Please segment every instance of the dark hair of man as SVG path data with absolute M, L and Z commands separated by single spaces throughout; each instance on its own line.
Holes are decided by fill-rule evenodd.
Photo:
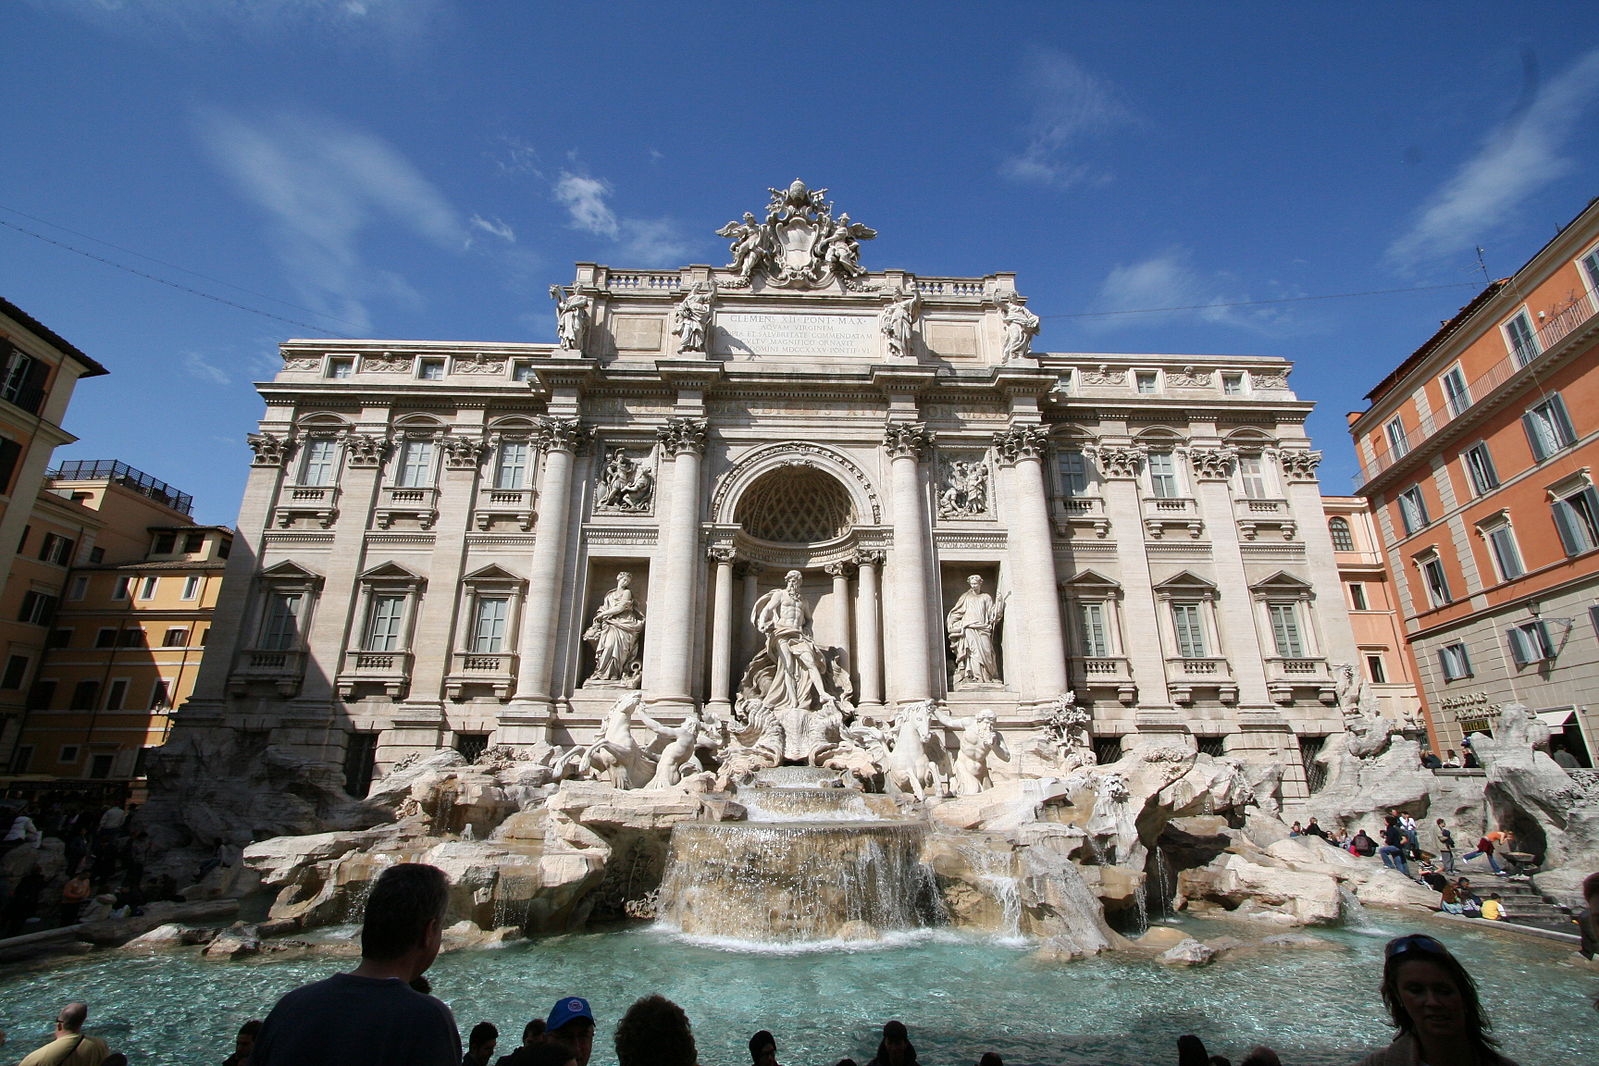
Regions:
M 994 1052 L 985 1052 L 980 1058 L 978 1066 L 1003 1066 L 1003 1062 L 1001 1056 Z
M 361 931 L 362 957 L 381 962 L 397 959 L 422 943 L 429 922 L 442 921 L 448 902 L 449 883 L 443 871 L 426 864 L 404 863 L 390 867 L 383 872 L 369 894 Z
M 1385 961 L 1381 991 L 1382 998 L 1391 1015 L 1393 1025 L 1404 1035 L 1414 1035 L 1416 1025 L 1404 1006 L 1399 993 L 1399 970 L 1405 963 L 1416 961 L 1432 962 L 1446 971 L 1454 982 L 1460 995 L 1465 1017 L 1468 1038 L 1483 1059 L 1489 1062 L 1497 1061 L 1497 1040 L 1487 1033 L 1493 1027 L 1482 1010 L 1476 984 L 1462 964 L 1448 950 L 1434 950 L 1419 945 L 1389 955 Z
M 1585 899 L 1590 899 L 1599 894 L 1599 872 L 1595 872 L 1587 876 L 1582 883 L 1581 888 L 1582 894 Z
M 542 1018 L 533 1018 L 524 1028 L 522 1035 L 522 1040 L 524 1044 L 544 1034 L 547 1022 Z
M 763 1052 L 768 1048 L 775 1049 L 775 1038 L 768 1030 L 760 1030 L 749 1039 L 749 1050 L 753 1062 L 758 1062 Z
M 697 1052 L 689 1020 L 681 1007 L 664 997 L 653 995 L 636 1000 L 619 1022 L 614 1039 L 619 1066 L 696 1066 Z
M 64 1006 L 58 1016 L 57 1023 L 62 1030 L 77 1033 L 87 1021 L 88 1009 L 86 1004 L 80 1001 L 73 1001 Z
M 877 1049 L 876 1060 L 881 1063 L 889 1062 L 889 1041 L 893 1040 L 897 1043 L 904 1045 L 905 1049 L 901 1062 L 907 1064 L 913 1064 L 917 1062 L 915 1048 L 909 1041 L 907 1027 L 900 1020 L 892 1020 L 884 1024 L 882 1039 Z
M 498 1030 L 492 1023 L 484 1021 L 474 1026 L 470 1033 L 468 1047 L 474 1047 L 487 1041 L 498 1040 Z
M 253 1037 L 258 1036 L 263 1025 L 263 1021 L 258 1019 L 252 1019 L 242 1024 L 238 1034 L 240 1036 L 249 1036 Z

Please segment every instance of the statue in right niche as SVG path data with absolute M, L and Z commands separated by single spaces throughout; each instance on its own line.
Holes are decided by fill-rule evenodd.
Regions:
M 955 662 L 952 685 L 1001 685 L 994 640 L 996 629 L 1003 617 L 1006 597 L 997 601 L 985 591 L 982 577 L 973 573 L 967 580 L 968 587 L 947 614 L 946 629 Z
M 595 666 L 588 682 L 607 682 L 614 686 L 638 683 L 638 652 L 644 619 L 631 588 L 631 573 L 624 571 L 618 575 L 615 588 L 606 595 L 583 639 L 595 647 Z

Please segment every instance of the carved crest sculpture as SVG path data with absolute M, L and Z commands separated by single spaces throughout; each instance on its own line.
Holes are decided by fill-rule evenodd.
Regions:
M 825 199 L 826 189 L 809 189 L 798 179 L 785 189 L 772 189 L 764 223 L 748 212 L 717 230 L 717 235 L 731 240 L 732 261 L 726 268 L 739 276 L 731 285 L 746 288 L 755 276 L 761 276 L 769 284 L 784 288 L 818 288 L 838 279 L 846 282 L 867 273 L 859 264 L 859 241 L 874 239 L 877 231 L 851 220 L 846 212 L 835 219 L 832 215 L 833 204 Z

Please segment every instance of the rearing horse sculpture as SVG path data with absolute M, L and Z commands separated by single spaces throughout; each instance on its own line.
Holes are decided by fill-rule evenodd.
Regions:
M 601 737 L 584 751 L 578 767 L 579 776 L 607 776 L 614 787 L 625 789 L 641 788 L 650 781 L 655 771 L 655 761 L 634 738 L 631 731 L 633 715 L 642 704 L 643 696 L 638 692 L 631 692 L 617 701 L 604 718 Z
M 930 787 L 936 797 L 944 793 L 942 775 L 936 763 L 927 756 L 926 747 L 931 735 L 931 718 L 934 705 L 932 700 L 920 700 L 905 705 L 897 711 L 893 721 L 895 737 L 892 748 L 884 763 L 885 791 L 912 792 L 919 802 L 925 800 Z

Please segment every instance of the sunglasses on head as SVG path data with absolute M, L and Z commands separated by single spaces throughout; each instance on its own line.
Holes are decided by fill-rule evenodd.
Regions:
M 1385 958 L 1391 958 L 1398 954 L 1409 951 L 1421 951 L 1448 955 L 1448 950 L 1441 942 L 1430 936 L 1422 934 L 1413 934 L 1394 939 L 1388 943 L 1385 949 Z

